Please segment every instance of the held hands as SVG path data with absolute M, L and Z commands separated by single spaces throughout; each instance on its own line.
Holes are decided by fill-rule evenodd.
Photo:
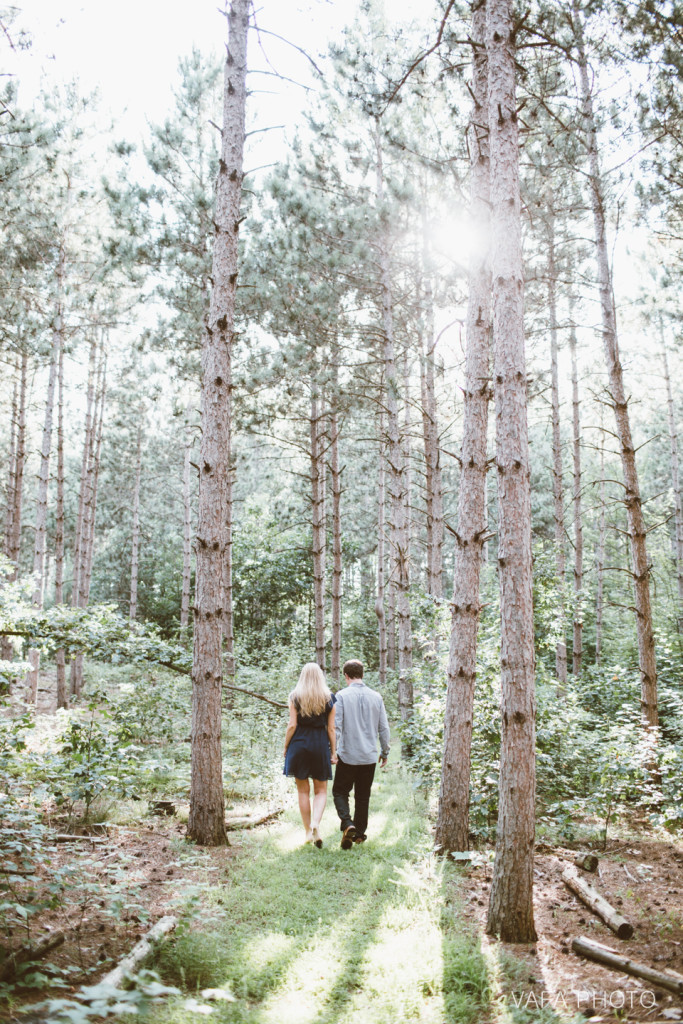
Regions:
M 332 753 L 331 756 L 331 763 L 335 765 L 338 763 L 338 757 L 336 753 Z

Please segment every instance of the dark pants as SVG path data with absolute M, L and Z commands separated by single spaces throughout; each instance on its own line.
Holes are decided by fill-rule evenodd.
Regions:
M 332 792 L 336 810 L 341 821 L 341 831 L 353 824 L 359 836 L 365 836 L 367 826 L 370 794 L 376 767 L 375 763 L 355 765 L 346 764 L 339 758 L 336 767 Z M 351 816 L 349 798 L 352 788 L 354 792 L 354 816 Z

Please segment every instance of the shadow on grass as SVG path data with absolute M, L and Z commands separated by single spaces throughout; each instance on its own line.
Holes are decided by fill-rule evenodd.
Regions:
M 304 845 L 284 852 L 278 847 L 283 833 L 270 834 L 265 840 L 251 841 L 231 882 L 207 891 L 205 901 L 214 919 L 204 927 L 195 923 L 161 950 L 155 965 L 164 981 L 194 992 L 203 988 L 229 986 L 238 1002 L 215 1005 L 212 1021 L 252 1024 L 274 1019 L 273 997 L 282 1000 L 283 1016 L 278 1009 L 276 1020 L 306 1020 L 313 1024 L 334 1024 L 362 984 L 367 949 L 371 946 L 385 910 L 401 898 L 391 881 L 396 868 L 412 856 L 416 839 L 424 826 L 412 809 L 406 809 L 405 791 L 397 781 L 383 781 L 372 801 L 379 811 L 369 825 L 379 829 L 365 845 L 343 852 L 335 841 L 319 850 Z M 181 1021 L 193 1019 L 177 1006 L 154 1012 L 148 1019 Z M 302 1003 L 298 1014 L 295 1001 Z
M 464 923 L 457 890 L 469 881 L 459 869 L 447 864 L 443 877 L 443 909 L 441 917 L 443 964 L 442 980 L 445 1024 L 487 1024 L 567 1024 L 586 1020 L 571 1005 L 554 994 L 549 992 L 543 980 L 543 970 L 534 946 L 509 947 L 488 938 L 472 923 Z

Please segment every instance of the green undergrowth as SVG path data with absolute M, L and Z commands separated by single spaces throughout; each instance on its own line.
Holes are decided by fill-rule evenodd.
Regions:
M 463 920 L 461 898 L 470 881 L 455 866 L 433 856 L 424 800 L 396 767 L 380 774 L 373 789 L 368 842 L 349 851 L 341 851 L 334 807 L 329 806 L 323 821 L 323 850 L 302 845 L 303 833 L 295 808 L 266 832 L 245 837 L 228 882 L 204 891 L 201 914 L 160 949 L 153 966 L 165 984 L 178 987 L 184 994 L 150 1009 L 145 1019 L 163 1024 L 184 1024 L 205 1017 L 228 1024 L 397 1024 L 412 1021 L 428 1024 L 475 1024 L 558 1020 L 514 1008 L 504 994 L 506 989 L 524 982 L 525 965 L 495 950 Z M 232 1001 L 208 1002 L 201 994 L 204 989 L 220 989 L 231 994 Z

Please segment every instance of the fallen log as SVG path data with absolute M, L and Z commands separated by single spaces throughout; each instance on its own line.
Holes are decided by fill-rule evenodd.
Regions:
M 40 960 L 50 952 L 64 943 L 65 937 L 63 932 L 58 931 L 49 935 L 35 946 L 25 944 L 13 951 L 8 951 L 5 962 L 0 969 L 0 981 L 5 981 L 13 978 L 17 969 L 21 964 L 29 961 Z
M 274 811 L 269 812 L 259 817 L 246 816 L 227 818 L 225 822 L 226 831 L 232 831 L 252 828 L 266 823 L 271 820 L 276 818 L 283 813 L 284 808 L 280 808 Z
M 562 874 L 562 880 L 569 889 L 613 930 L 620 939 L 629 939 L 634 933 L 634 927 L 620 914 L 590 885 L 581 878 L 573 865 L 567 865 Z
M 175 917 L 168 916 L 160 919 L 140 940 L 132 949 L 129 954 L 120 961 L 118 965 L 104 976 L 100 983 L 104 985 L 110 985 L 116 988 L 120 988 L 126 974 L 133 971 L 137 963 L 144 959 L 152 949 L 154 943 L 175 928 L 177 921 Z
M 56 834 L 51 837 L 51 841 L 56 843 L 79 842 L 88 842 L 98 844 L 107 842 L 106 837 L 101 836 L 68 834 Z
M 572 940 L 572 949 L 578 954 L 616 970 L 636 977 L 667 989 L 683 997 L 683 977 L 653 969 L 646 965 L 634 961 L 619 954 L 615 950 L 589 939 L 580 937 Z
M 597 871 L 599 858 L 595 854 L 578 852 L 574 858 L 574 864 L 578 867 L 584 870 L 592 873 Z

